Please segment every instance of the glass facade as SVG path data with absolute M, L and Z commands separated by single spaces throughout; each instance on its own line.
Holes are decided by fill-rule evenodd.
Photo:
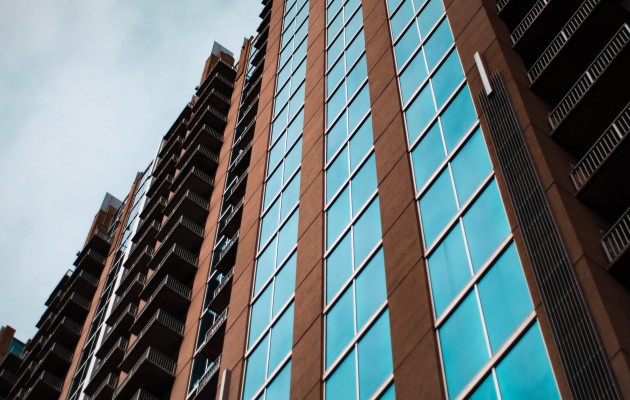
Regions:
M 442 0 L 388 0 L 391 30 L 415 183 L 435 316 L 448 398 L 463 397 L 481 399 L 560 398 L 534 310 L 533 305 L 486 147 L 445 12 Z
M 326 87 L 325 227 L 326 238 L 325 267 L 325 399 L 366 399 L 378 396 L 393 398 L 393 370 L 380 216 L 367 69 L 363 28 L 363 12 L 360 0 L 328 0 L 326 15 Z
M 305 79 L 309 0 L 287 0 L 285 4 L 282 35 L 274 104 L 273 120 L 268 155 L 255 277 L 251 300 L 251 308 L 242 399 L 288 399 L 291 369 L 291 352 L 293 332 L 294 301 L 298 228 L 302 138 L 304 119 Z
M 153 161 L 144 172 L 140 181 L 132 197 L 125 200 L 116 213 L 109 228 L 108 237 L 113 238 L 120 223 L 126 223 L 121 219 L 126 203 L 131 201 L 133 205 L 130 211 L 122 237 L 116 249 L 112 266 L 107 275 L 104 288 L 99 299 L 95 315 L 91 323 L 86 343 L 82 350 L 77 371 L 72 381 L 68 398 L 70 400 L 77 400 L 86 398 L 83 390 L 89 381 L 94 370 L 100 363 L 95 354 L 108 331 L 112 329 L 105 322 L 110 314 L 116 302 L 117 297 L 115 293 L 126 270 L 123 265 L 129 255 L 131 241 L 140 221 L 140 214 L 146 200 L 146 191 L 149 187 L 150 172 L 153 167 Z

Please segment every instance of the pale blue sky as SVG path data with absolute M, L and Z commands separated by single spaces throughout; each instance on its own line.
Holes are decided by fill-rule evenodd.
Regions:
M 106 191 L 123 200 L 137 171 L 143 170 L 155 153 L 160 139 L 192 96 L 215 39 L 238 56 L 244 37 L 255 34 L 262 6 L 259 0 L 160 0 L 98 0 L 0 0 L 0 211 L 0 325 L 11 325 L 17 329 L 17 337 L 25 341 L 36 332 L 35 324 L 44 310 L 44 301 L 63 274 L 72 264 Z

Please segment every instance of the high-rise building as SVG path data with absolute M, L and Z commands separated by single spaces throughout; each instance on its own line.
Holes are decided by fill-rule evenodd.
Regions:
M 37 332 L 20 357 L 11 357 L 13 382 L 2 395 L 9 399 L 327 399 L 630 399 L 630 193 L 627 137 L 630 130 L 630 3 L 612 0 L 264 0 L 257 35 L 245 41 L 237 63 L 229 51 L 215 43 L 194 96 L 162 138 L 156 156 L 137 177 L 124 202 L 107 197 L 74 266 L 52 292 Z

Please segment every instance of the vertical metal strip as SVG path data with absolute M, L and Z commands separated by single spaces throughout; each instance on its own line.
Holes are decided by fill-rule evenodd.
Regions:
M 478 94 L 512 202 L 543 302 L 573 396 L 576 400 L 605 399 L 621 399 L 615 379 L 588 308 L 585 299 L 554 220 L 542 187 L 535 170 L 500 74 L 496 71 L 490 79 L 494 92 L 491 97 L 482 89 Z

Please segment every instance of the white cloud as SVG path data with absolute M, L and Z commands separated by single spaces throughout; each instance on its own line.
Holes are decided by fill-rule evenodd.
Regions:
M 18 337 L 25 339 L 35 334 L 34 326 L 44 309 L 43 303 L 66 269 L 70 267 L 106 191 L 122 199 L 128 191 L 136 172 L 145 168 L 156 150 L 159 140 L 193 94 L 214 39 L 229 48 L 238 57 L 243 37 L 255 34 L 261 5 L 258 0 L 232 2 L 199 0 L 160 2 L 144 0 L 129 2 L 106 0 L 91 2 L 76 0 L 14 1 L 0 0 L 0 152 L 0 256 L 0 325 L 9 324 L 18 329 Z

